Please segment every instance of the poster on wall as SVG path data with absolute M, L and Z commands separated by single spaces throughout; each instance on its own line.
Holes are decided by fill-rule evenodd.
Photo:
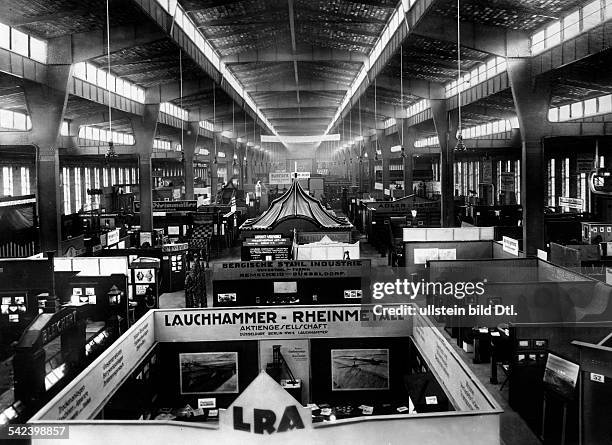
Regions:
M 387 390 L 390 388 L 389 381 L 389 349 L 333 349 L 331 352 L 331 363 L 332 391 L 375 390 Z
M 179 354 L 180 390 L 182 394 L 195 394 L 212 393 L 216 394 L 231 393 L 238 393 L 238 356 L 237 352 L 205 352 L 201 353 L 185 353 Z

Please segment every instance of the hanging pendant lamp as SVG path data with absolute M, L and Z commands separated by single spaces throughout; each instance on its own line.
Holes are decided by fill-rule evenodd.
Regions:
M 461 40 L 460 31 L 461 27 L 460 22 L 460 0 L 457 0 L 457 74 L 458 96 L 458 128 L 456 136 L 457 142 L 454 151 L 459 152 L 464 152 L 468 150 L 463 140 L 462 131 L 462 124 L 461 101 L 461 91 L 460 87 L 461 83 Z
M 111 160 L 116 159 L 118 156 L 114 148 L 112 128 L 112 117 L 111 96 L 111 92 L 109 88 L 107 88 L 108 96 L 109 127 L 109 133 L 108 147 L 107 151 L 105 155 L 105 164 L 109 164 Z M 112 74 L 111 73 L 110 44 L 110 17 L 109 4 L 110 0 L 106 0 L 106 16 L 107 46 L 107 63 L 108 75 Z

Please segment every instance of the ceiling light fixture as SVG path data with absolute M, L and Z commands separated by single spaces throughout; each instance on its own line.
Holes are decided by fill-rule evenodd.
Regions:
M 457 73 L 458 95 L 458 127 L 456 137 L 457 141 L 456 145 L 454 149 L 457 152 L 464 152 L 468 150 L 463 140 L 462 131 L 462 124 L 461 101 L 461 41 L 460 32 L 461 28 L 460 23 L 460 0 L 457 0 Z
M 377 82 L 375 77 L 374 82 L 374 111 L 375 117 L 374 121 L 375 125 L 375 155 L 374 160 L 378 162 L 378 150 L 379 152 L 378 143 L 377 122 Z
M 111 92 L 110 88 L 107 88 L 108 96 L 109 125 L 108 140 L 108 147 L 107 151 L 105 155 L 105 163 L 108 164 L 113 160 L 119 157 L 114 148 L 113 136 L 112 127 L 112 115 L 111 96 Z M 110 22 L 109 1 L 111 0 L 106 0 L 106 16 L 107 46 L 107 60 L 108 76 L 112 75 L 111 74 L 110 41 Z

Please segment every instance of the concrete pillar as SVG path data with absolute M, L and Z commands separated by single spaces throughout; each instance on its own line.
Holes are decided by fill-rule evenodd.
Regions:
M 374 170 L 376 153 L 376 142 L 371 140 L 368 144 L 368 155 L 367 164 L 368 168 L 366 174 L 366 182 L 367 190 L 371 192 L 374 190 L 375 174 Z
M 442 227 L 452 227 L 455 225 L 454 212 L 454 179 L 453 175 L 454 157 L 454 149 L 456 142 L 456 138 L 455 134 L 451 134 L 452 128 L 450 124 L 449 113 L 447 112 L 445 99 L 432 99 L 430 102 L 434 123 L 439 141 L 441 152 L 440 172 L 441 176 L 441 223 Z
M 521 178 L 521 202 L 523 210 L 523 248 L 526 253 L 535 255 L 538 248 L 544 249 L 544 209 L 546 202 L 546 167 L 544 159 L 544 134 L 548 133 L 550 126 L 548 122 L 548 111 L 550 99 L 550 81 L 542 76 L 533 78 L 530 59 L 508 58 L 507 62 L 509 79 L 520 127 L 522 147 Z
M 185 200 L 194 200 L 194 157 L 196 153 L 199 135 L 199 122 L 189 122 L 184 137 L 183 157 L 184 161 L 184 166 Z
M 404 187 L 406 195 L 412 194 L 413 188 L 414 157 L 415 148 L 414 144 L 417 138 L 416 129 L 412 127 L 404 127 L 404 141 L 403 145 L 404 149 L 403 168 L 403 175 Z M 406 125 L 407 120 L 402 120 L 402 125 Z
M 580 175 L 577 170 L 577 157 L 575 153 L 569 154 L 569 175 L 570 179 L 569 190 L 569 196 L 574 198 L 578 197 L 579 193 L 578 182 L 579 184 L 579 177 Z M 573 212 L 579 210 L 569 209 Z M 580 198 L 585 199 L 584 196 Z
M 139 158 L 138 163 L 139 171 L 140 193 L 140 223 L 142 231 L 153 231 L 153 217 L 152 190 L 153 186 L 152 177 L 152 165 L 151 160 L 152 154 L 153 142 L 156 130 L 160 104 L 148 104 L 144 106 L 144 116 L 132 118 L 132 127 L 134 132 L 136 152 Z
M 253 172 L 252 173 L 254 159 L 252 150 L 250 150 L 245 144 L 244 149 L 244 151 L 246 155 L 247 160 L 245 166 L 245 185 L 250 184 L 252 184 Z
M 211 204 L 215 202 L 217 193 L 218 181 L 218 159 L 215 152 L 215 141 L 213 141 L 212 148 L 210 151 L 211 161 L 210 165 L 211 179 L 210 183 L 211 197 Z M 221 148 L 219 140 L 217 143 L 217 152 Z M 216 138 L 217 136 L 213 134 L 213 138 Z
M 60 249 L 61 243 L 62 185 L 60 181 L 60 168 L 58 146 L 58 139 L 65 112 L 68 96 L 67 91 L 67 85 L 72 75 L 72 65 L 67 65 L 48 66 L 49 76 L 58 89 L 53 89 L 48 86 L 28 81 L 24 82 L 23 86 L 32 124 L 32 130 L 29 135 L 30 142 L 38 147 L 37 160 L 37 194 L 38 212 L 40 224 L 40 247 L 42 252 L 51 251 L 57 251 L 61 255 Z

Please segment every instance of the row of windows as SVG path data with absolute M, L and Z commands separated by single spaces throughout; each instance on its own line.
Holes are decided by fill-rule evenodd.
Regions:
M 114 185 L 121 185 L 126 193 L 131 191 L 130 184 L 138 184 L 138 169 L 134 167 L 106 167 L 102 168 L 98 167 L 62 167 L 62 190 L 63 212 L 66 215 L 76 213 L 81 210 L 86 211 L 95 210 L 100 208 L 100 195 L 88 195 L 86 190 L 93 189 L 97 189 Z
M 108 142 L 112 139 L 114 143 L 125 145 L 134 145 L 135 140 L 133 135 L 123 132 L 111 131 L 89 126 L 80 126 L 78 138 L 95 141 Z
M 424 111 L 430 107 L 430 104 L 428 99 L 423 99 L 410 106 L 406 109 L 408 118 L 413 116 L 419 113 Z
M 199 126 L 202 128 L 212 132 L 214 131 L 214 125 L 210 122 L 205 120 L 199 122 Z
M 582 32 L 586 31 L 611 18 L 612 18 L 612 0 L 595 0 L 588 3 L 581 8 L 570 13 L 564 17 L 549 24 L 544 28 L 539 30 L 531 36 L 531 46 L 532 54 L 536 54 L 556 45 L 573 37 Z
M 454 189 L 458 195 L 469 196 L 472 191 L 477 195 L 479 194 L 479 185 L 481 181 L 481 172 L 483 167 L 481 161 L 459 161 L 454 163 Z M 503 161 L 499 160 L 497 163 L 497 171 L 494 179 L 496 186 L 498 192 L 502 190 L 502 173 L 512 173 L 514 178 L 513 184 L 517 202 L 520 202 L 521 196 L 521 160 L 507 160 Z M 439 177 L 439 166 L 437 174 L 434 168 L 434 176 Z
M 187 122 L 189 119 L 189 114 L 187 110 L 180 108 L 180 107 L 168 102 L 160 103 L 160 112 L 164 113 Z
M 4 24 L 0 23 L 0 48 L 3 48 L 32 59 L 45 64 L 47 60 L 47 46 L 46 42 L 35 38 Z
M 564 121 L 597 115 L 612 113 L 612 95 L 606 95 L 586 100 L 564 105 L 560 107 L 554 107 L 549 110 L 548 117 L 549 121 L 554 122 L 559 122 Z
M 107 90 L 137 102 L 144 103 L 145 99 L 145 90 L 130 82 L 115 76 L 89 63 L 81 62 L 74 65 L 73 76 Z
M 171 142 L 167 140 L 155 139 L 154 138 L 153 144 L 153 148 L 155 149 L 168 151 L 172 149 L 171 144 Z
M 464 91 L 473 86 L 485 81 L 502 72 L 506 71 L 507 67 L 506 59 L 502 57 L 492 57 L 468 73 L 464 75 L 459 79 L 450 82 L 445 85 L 446 98 L 452 97 L 459 93 Z
M 31 194 L 32 187 L 30 171 L 31 167 L 25 166 L 18 167 L 8 166 L 3 166 L 0 172 L 2 175 L 2 192 L 0 196 L 5 197 L 9 197 L 27 195 Z
M 396 125 L 396 119 L 394 118 L 389 118 L 384 121 L 384 128 L 386 129 L 391 127 L 395 125 Z
M 4 129 L 17 130 L 21 130 L 23 131 L 30 130 L 32 127 L 31 119 L 28 115 L 10 110 L 0 109 L 0 127 Z
M 518 118 L 514 117 L 507 120 L 501 120 L 462 129 L 462 134 L 464 139 L 470 139 L 507 132 L 519 127 Z M 437 136 L 432 136 L 415 141 L 415 147 L 422 148 L 422 147 L 439 146 L 439 140 Z
M 463 129 L 462 134 L 464 139 L 471 139 L 479 137 L 497 134 L 511 131 L 514 128 L 518 128 L 519 126 L 517 117 L 510 118 L 512 119 L 495 121 L 484 124 Z
M 549 206 L 557 207 L 559 197 L 564 197 L 577 198 L 582 200 L 582 205 L 581 209 L 583 212 L 590 211 L 591 199 L 588 183 L 588 173 L 577 173 L 573 175 L 570 172 L 570 164 L 577 161 L 568 157 L 561 158 L 549 158 L 547 165 L 547 193 Z M 600 155 L 599 162 L 599 167 L 605 166 L 605 158 Z M 571 211 L 567 206 L 560 209 L 564 212 Z M 561 190 L 557 189 L 560 181 Z M 572 188 L 572 182 L 574 187 Z

